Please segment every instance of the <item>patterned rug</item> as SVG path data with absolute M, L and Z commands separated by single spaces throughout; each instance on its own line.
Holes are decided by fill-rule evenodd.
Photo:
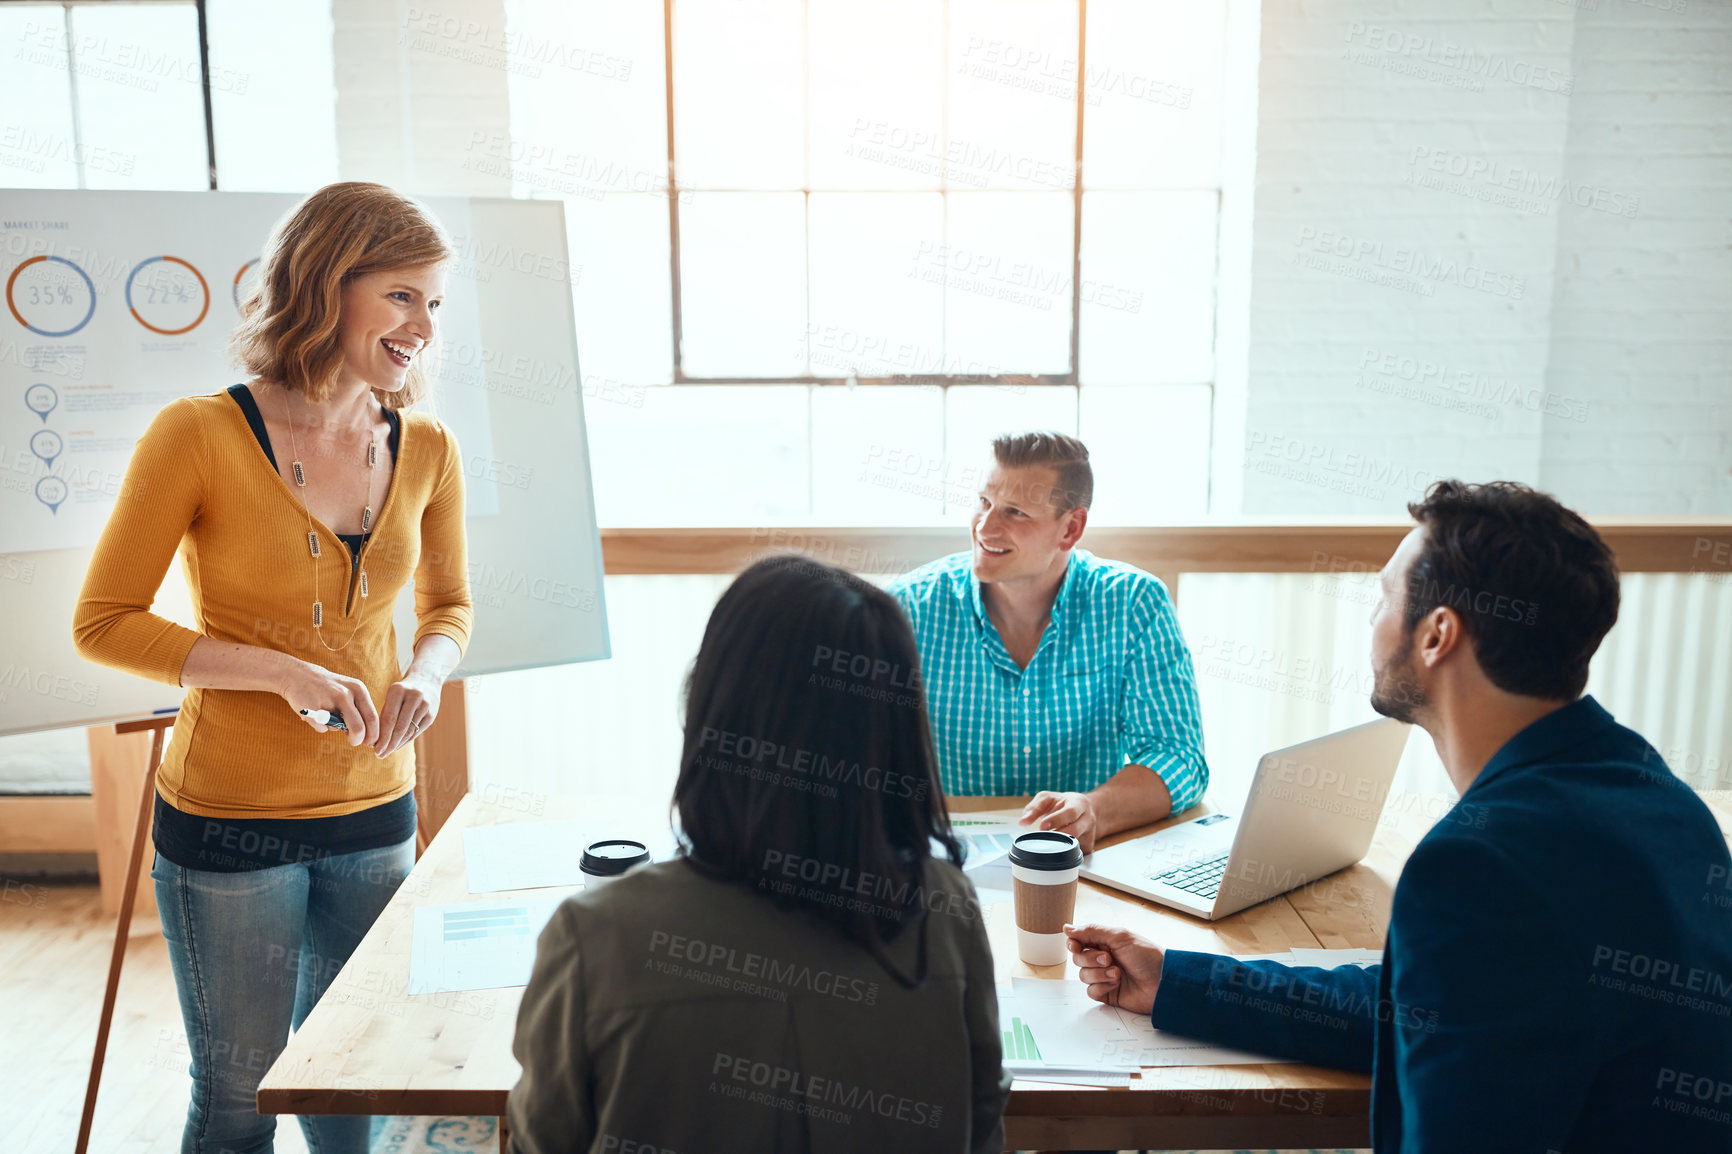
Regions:
M 489 1116 L 473 1117 L 394 1116 L 375 1117 L 369 1154 L 446 1154 L 450 1152 L 493 1151 L 497 1149 L 497 1119 Z M 1162 1154 L 1371 1154 L 1370 1151 L 1308 1149 L 1304 1150 L 1258 1151 L 1169 1151 Z
M 474 1117 L 452 1116 L 375 1116 L 369 1154 L 448 1154 L 454 1152 L 497 1151 L 497 1118 L 489 1116 Z

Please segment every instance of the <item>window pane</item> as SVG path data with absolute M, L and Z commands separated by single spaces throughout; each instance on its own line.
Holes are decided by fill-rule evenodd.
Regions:
M 606 526 L 747 525 L 805 517 L 809 514 L 808 388 L 795 386 L 690 386 L 643 389 L 641 405 L 585 403 L 599 523 Z
M 1200 383 L 1212 380 L 1218 194 L 1214 192 L 1160 192 L 1138 193 L 1085 191 L 1082 248 L 1080 378 L 1083 384 Z
M 944 156 L 941 115 L 943 78 L 943 8 L 941 0 L 809 0 L 810 181 L 814 189 L 937 189 Z
M 965 365 L 964 372 L 987 371 L 1063 374 L 1069 372 L 1074 204 L 1069 193 L 952 193 L 947 195 L 946 243 L 937 250 L 922 252 L 919 264 L 923 277 L 936 268 L 945 276 L 945 347 L 948 361 Z
M 208 7 L 212 108 L 221 188 L 232 191 L 308 191 L 339 179 L 335 111 L 333 25 L 329 0 L 281 0 L 266 7 L 245 0 L 212 0 Z
M 664 190 L 667 184 L 664 54 L 661 5 L 652 3 L 617 3 L 604 0 L 505 0 L 507 43 L 513 45 L 507 77 L 511 109 L 510 140 L 492 136 L 470 142 L 476 166 L 510 165 L 514 195 L 583 196 Z
M 100 4 L 75 7 L 72 11 L 73 61 L 77 76 L 77 107 L 84 144 L 134 151 L 138 160 L 130 173 L 98 165 L 86 165 L 86 187 L 97 189 L 208 189 L 208 175 L 196 9 L 191 5 L 140 5 Z
M 672 333 L 669 258 L 668 204 L 665 194 L 617 194 L 594 199 L 579 197 L 565 200 L 579 364 L 587 392 L 600 387 L 616 388 L 663 384 L 672 381 Z
M 81 155 L 87 167 L 106 166 L 129 174 L 138 162 L 135 150 L 117 148 L 114 141 L 87 141 L 80 151 L 73 129 L 63 14 L 61 7 L 0 5 L 0 43 L 7 51 L 5 67 L 0 67 L 0 109 L 4 109 L 4 122 L 0 124 L 0 186 L 19 188 L 78 188 L 77 160 Z
M 805 205 L 802 193 L 700 192 L 686 198 L 680 213 L 683 369 L 693 377 L 803 376 L 806 362 Z
M 875 386 L 854 388 L 822 387 L 813 390 L 812 435 L 814 517 L 819 523 L 889 525 L 943 523 L 947 487 L 958 481 L 945 467 L 943 451 L 943 391 L 936 387 Z M 898 572 L 911 565 L 892 565 Z
M 946 176 L 950 188 L 1068 189 L 1075 185 L 1076 0 L 950 0 L 948 130 Z
M 1110 388 L 1085 387 L 1080 390 L 1080 438 L 1088 445 L 1095 478 L 1095 501 L 1091 511 L 1091 524 L 1136 525 L 1168 523 L 1205 518 L 1207 511 L 1209 472 L 1211 387 L 1207 386 L 1144 386 Z
M 980 484 L 992 465 L 991 439 L 999 434 L 1045 430 L 1077 435 L 1077 388 L 1050 386 L 956 386 L 945 389 L 946 403 L 945 434 L 947 469 L 959 482 L 951 487 L 946 513 L 953 519 L 965 516 L 973 509 Z
M 803 69 L 804 34 L 802 0 L 677 0 L 674 8 L 675 128 L 678 181 L 683 189 L 801 189 L 805 178 Z
M 911 251 L 935 251 L 941 242 L 942 197 L 937 194 L 812 194 L 810 198 L 810 290 L 809 355 L 813 376 L 857 376 L 930 375 L 954 370 L 942 346 L 942 284 L 925 281 L 908 258 Z
M 1220 181 L 1220 115 L 1225 33 L 1225 0 L 1094 0 L 1087 7 L 1087 72 L 1084 137 L 1086 185 L 1091 188 L 1159 189 L 1218 188 Z

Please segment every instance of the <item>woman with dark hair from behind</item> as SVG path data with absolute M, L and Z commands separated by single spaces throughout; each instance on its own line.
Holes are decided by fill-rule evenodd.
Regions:
M 524 1070 L 507 1103 L 510 1154 L 598 1151 L 999 1151 L 1010 1078 L 1002 1069 L 992 961 L 981 914 L 945 811 L 911 629 L 892 597 L 857 576 L 801 557 L 776 557 L 751 566 L 723 595 L 712 614 L 687 685 L 684 748 L 674 799 L 683 835 L 680 858 L 638 868 L 612 885 L 565 900 L 547 925 L 519 1012 L 513 1049 Z

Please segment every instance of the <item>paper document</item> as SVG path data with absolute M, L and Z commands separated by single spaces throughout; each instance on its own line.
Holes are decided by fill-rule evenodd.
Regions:
M 993 858 L 1010 853 L 1014 837 L 1030 831 L 1031 827 L 1019 825 L 1013 821 L 998 818 L 978 819 L 952 815 L 951 822 L 953 831 L 965 849 L 965 863 L 970 866 L 983 865 Z
M 1085 989 L 1079 981 L 1015 978 L 1008 996 L 1001 989 L 999 998 L 1001 1019 L 1015 1022 L 1028 1032 L 1032 1056 L 1046 1063 L 1071 1068 L 1126 1068 L 1136 1064 L 1121 1054 L 1135 1038 L 1115 1009 L 1089 999 Z
M 1048 1082 L 1078 1085 L 1117 1087 L 1128 1087 L 1134 1071 L 1117 1067 L 1103 1068 L 1074 1068 L 1057 1066 L 1039 1062 L 1021 1062 L 1006 1060 L 1001 1064 L 1019 1080 Z
M 964 850 L 964 872 L 975 887 L 978 899 L 983 905 L 998 901 L 1008 901 L 1013 899 L 1013 884 L 1008 855 L 1015 836 L 1029 832 L 1030 828 L 1002 819 L 974 819 L 952 815 L 952 827 Z
M 481 893 L 542 887 L 582 885 L 583 878 L 578 864 L 584 845 L 604 837 L 600 823 L 557 820 L 464 827 L 462 834 L 469 893 Z
M 478 894 L 531 888 L 583 885 L 580 861 L 584 847 L 598 840 L 622 837 L 643 841 L 656 861 L 671 858 L 675 844 L 670 830 L 651 832 L 605 818 L 588 819 L 522 822 L 466 827 L 462 832 L 469 892 Z
M 1382 951 L 1369 949 L 1318 949 L 1296 948 L 1291 951 L 1292 965 L 1331 968 L 1349 964 L 1361 966 L 1380 965 L 1383 959 Z
M 1029 1024 L 1016 1011 L 1020 1008 L 1013 999 L 1005 999 L 1001 991 L 999 1024 L 1002 1044 L 1002 1065 L 1016 1077 L 1029 1080 L 1063 1082 L 1072 1084 L 1128 1086 L 1129 1072 L 1120 1065 L 1085 1067 L 1063 1066 L 1043 1060 Z
M 1007 1020 L 1027 1027 L 1041 1061 L 1062 1067 L 1107 1070 L 1146 1066 L 1257 1064 L 1280 1061 L 1268 1056 L 1208 1044 L 1153 1028 L 1147 1015 L 1129 1012 L 1091 1000 L 1079 981 L 1014 978 L 1008 997 L 1000 987 L 1001 1033 Z
M 410 995 L 527 985 L 533 966 L 537 939 L 565 895 L 557 895 L 527 899 L 421 906 L 414 909 L 409 985 L 407 991 Z

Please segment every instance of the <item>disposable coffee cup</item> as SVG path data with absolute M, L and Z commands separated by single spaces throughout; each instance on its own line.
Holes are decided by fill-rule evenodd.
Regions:
M 1056 831 L 1035 831 L 1015 837 L 1010 854 L 1019 955 L 1029 965 L 1061 965 L 1067 958 L 1064 925 L 1073 920 L 1077 886 L 1083 855 L 1076 837 Z
M 583 875 L 586 889 L 596 889 L 614 880 L 636 866 L 650 861 L 649 849 L 643 843 L 628 839 L 610 839 L 594 842 L 584 848 L 580 861 L 580 870 Z

